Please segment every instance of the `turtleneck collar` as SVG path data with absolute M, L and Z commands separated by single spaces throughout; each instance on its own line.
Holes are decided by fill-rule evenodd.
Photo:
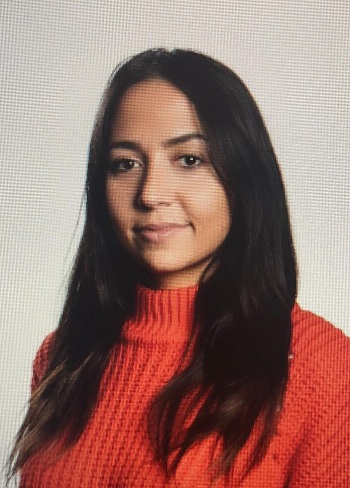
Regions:
M 153 290 L 142 286 L 138 286 L 137 291 L 137 302 L 135 315 L 125 323 L 123 330 L 123 336 L 127 341 L 183 343 L 187 341 L 192 328 L 194 311 L 194 302 L 198 289 L 198 285 L 176 289 L 167 289 Z

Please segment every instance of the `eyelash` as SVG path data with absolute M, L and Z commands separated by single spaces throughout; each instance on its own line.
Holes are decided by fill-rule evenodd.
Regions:
M 134 159 L 128 158 L 120 158 L 111 162 L 109 165 L 108 171 L 112 174 L 122 173 L 126 173 L 136 168 L 142 167 L 143 163 Z M 179 161 L 184 161 L 179 165 L 183 168 L 189 169 L 189 170 L 197 167 L 203 163 L 203 159 L 195 154 L 185 154 L 176 159 Z M 126 168 L 121 166 L 126 163 L 133 165 Z M 190 161 L 195 164 L 185 164 Z
M 115 160 L 110 163 L 109 168 L 109 172 L 113 174 L 120 172 L 127 172 L 135 168 L 136 167 L 141 167 L 142 165 L 143 164 L 138 161 L 133 159 L 124 158 L 120 158 Z M 123 168 L 120 166 L 124 163 L 133 163 L 133 166 L 128 168 Z
M 190 169 L 194 168 L 198 166 L 203 162 L 202 158 L 193 154 L 187 154 L 180 157 L 179 160 L 186 160 L 190 159 L 195 160 L 195 164 L 191 165 L 188 166 L 188 165 L 183 164 L 182 167 Z

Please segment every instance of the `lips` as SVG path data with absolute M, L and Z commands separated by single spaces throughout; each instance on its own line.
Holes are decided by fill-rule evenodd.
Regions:
M 187 228 L 189 224 L 184 224 L 170 223 L 166 222 L 168 223 L 150 224 L 139 226 L 135 226 L 134 230 L 137 236 L 141 238 L 143 241 L 157 243 L 168 239 L 175 236 L 186 228 Z

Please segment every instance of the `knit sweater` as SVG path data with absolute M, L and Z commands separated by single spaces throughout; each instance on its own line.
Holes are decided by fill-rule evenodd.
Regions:
M 262 461 L 243 481 L 239 481 L 245 461 L 253 444 L 254 432 L 238 456 L 228 476 L 211 485 L 211 477 L 208 468 L 215 445 L 215 435 L 210 436 L 194 445 L 182 460 L 173 479 L 167 480 L 162 469 L 156 461 L 147 433 L 147 414 L 150 402 L 163 385 L 174 375 L 189 336 L 192 321 L 196 286 L 177 290 L 162 290 L 154 291 L 144 288 L 138 290 L 137 311 L 136 316 L 124 324 L 122 343 L 115 346 L 101 381 L 97 403 L 85 429 L 78 441 L 69 451 L 44 468 L 49 455 L 47 451 L 39 452 L 27 461 L 21 473 L 21 488 L 110 488 L 171 487 L 190 488 L 223 487 L 256 488 L 350 488 L 350 340 L 340 331 L 327 322 L 295 305 L 292 314 L 292 341 L 289 379 L 275 434 Z M 35 358 L 32 386 L 34 390 L 45 369 L 53 335 L 43 342 Z

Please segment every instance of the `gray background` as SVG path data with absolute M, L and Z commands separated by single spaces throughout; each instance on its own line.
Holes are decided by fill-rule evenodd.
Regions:
M 12 440 L 23 416 L 29 391 L 32 359 L 44 336 L 56 326 L 64 294 L 66 279 L 81 231 L 81 222 L 77 224 L 82 200 L 88 143 L 95 111 L 105 83 L 117 62 L 146 48 L 158 46 L 191 48 L 216 57 L 234 69 L 248 85 L 262 110 L 273 140 L 285 180 L 300 268 L 299 303 L 330 320 L 350 336 L 350 203 L 350 131 L 349 108 L 350 5 L 347 0 L 317 1 L 249 1 L 175 0 L 163 1 L 3 0 L 0 7 L 1 57 L 0 179 L 1 271 L 0 292 L 0 465 L 4 463 Z

